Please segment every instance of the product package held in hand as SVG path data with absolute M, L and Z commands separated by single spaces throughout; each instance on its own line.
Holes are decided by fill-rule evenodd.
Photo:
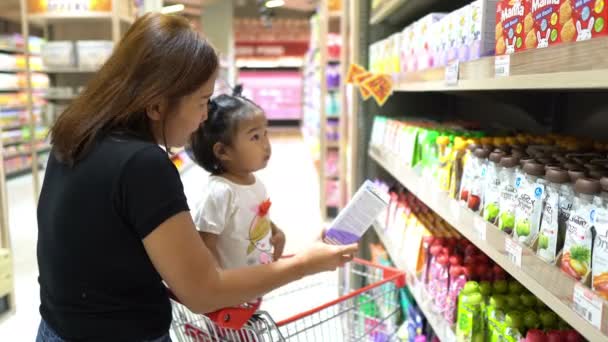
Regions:
M 344 245 L 356 243 L 373 223 L 380 213 L 384 211 L 388 205 L 389 199 L 389 195 L 382 192 L 371 180 L 366 180 L 363 184 L 357 191 L 344 209 L 342 209 L 327 231 L 325 237 L 325 242 L 332 244 Z

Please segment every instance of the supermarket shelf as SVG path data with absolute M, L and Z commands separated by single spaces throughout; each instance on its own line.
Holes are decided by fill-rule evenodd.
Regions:
M 15 170 L 11 171 L 6 173 L 6 178 L 9 179 L 14 178 L 31 173 L 32 169 L 32 168 L 31 164 L 30 166 Z M 39 169 L 43 169 L 44 167 L 43 165 L 39 165 Z
M 326 141 L 326 147 L 329 149 L 336 149 L 340 148 L 340 142 L 338 141 Z
M 26 72 L 26 70 L 24 69 L 0 69 L 0 73 L 15 73 Z M 37 72 L 35 71 L 34 71 L 32 72 Z
M 25 50 L 22 48 L 9 47 L 5 46 L 0 46 L 0 52 L 9 53 L 25 54 Z
M 397 158 L 391 153 L 376 147 L 371 147 L 369 151 L 370 157 L 391 174 L 404 186 L 463 235 L 539 298 L 569 324 L 591 341 L 608 341 L 608 319 L 605 318 L 608 311 L 608 303 L 603 300 L 603 325 L 601 331 L 594 327 L 581 317 L 572 309 L 573 305 L 572 299 L 576 281 L 561 271 L 558 267 L 549 264 L 538 258 L 532 249 L 522 245 L 521 267 L 512 262 L 507 255 L 505 248 L 505 242 L 512 239 L 493 225 L 487 223 L 478 215 L 463 207 L 456 201 L 438 190 L 431 179 L 421 176 L 403 163 L 399 163 Z M 486 234 L 479 234 L 480 230 Z
M 14 158 L 25 156 L 29 156 L 32 154 L 28 152 L 18 152 L 20 153 L 16 153 L 5 155 L 3 157 L 4 160 Z M 50 152 L 51 148 L 51 146 L 46 146 L 37 150 L 38 153 L 40 154 Z
M 370 22 L 371 26 L 382 22 L 393 13 L 401 6 L 409 0 L 386 0 L 380 5 L 378 7 L 371 15 Z
M 45 94 L 44 99 L 51 101 L 67 101 L 75 99 L 78 96 L 76 95 L 46 95 Z
M 406 270 L 406 283 L 418 305 L 429 323 L 433 329 L 440 341 L 456 341 L 454 329 L 441 315 L 434 312 L 431 307 L 431 300 L 433 297 L 428 295 L 426 291 L 415 275 L 408 271 L 404 260 L 397 251 L 390 240 L 385 236 L 384 231 L 380 222 L 376 221 L 373 226 L 376 233 L 386 249 L 393 263 L 401 270 Z
M 31 142 L 28 140 L 15 140 L 13 141 L 3 142 L 3 146 L 11 146 L 24 144 L 28 144 Z M 37 143 L 42 142 L 45 140 L 40 140 L 40 139 L 35 142 Z
M 495 77 L 495 58 L 501 58 L 492 56 L 469 62 L 460 63 L 458 81 L 456 85 L 447 85 L 445 78 L 445 68 L 436 68 L 422 71 L 407 73 L 403 75 L 396 86 L 395 91 L 407 91 L 411 92 L 430 91 L 516 90 L 533 89 L 543 90 L 558 89 L 608 89 L 608 59 L 604 58 L 608 50 L 608 37 L 603 37 L 581 42 L 560 45 L 548 48 L 523 51 L 509 56 L 509 76 Z
M 338 11 L 333 11 L 329 12 L 329 18 L 332 19 L 340 19 L 342 16 L 342 14 L 340 10 L 336 10 Z
M 107 20 L 112 20 L 112 12 L 97 12 L 89 11 L 91 12 L 73 13 L 51 13 L 31 14 L 28 16 L 30 21 L 37 24 L 42 25 L 46 25 L 62 21 L 66 21 L 70 20 L 75 21 Z M 135 19 L 125 15 L 120 15 L 119 17 L 120 21 L 131 24 Z
M 65 73 L 64 74 L 76 73 L 74 74 L 83 73 L 94 73 L 98 71 L 98 69 L 90 68 L 71 67 L 69 68 L 46 68 L 40 71 L 40 72 L 53 74 Z

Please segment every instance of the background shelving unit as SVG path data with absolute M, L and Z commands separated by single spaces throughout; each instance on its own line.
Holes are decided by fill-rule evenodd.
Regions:
M 344 183 L 342 154 L 344 154 L 343 135 L 342 86 L 328 88 L 328 68 L 332 69 L 333 76 L 343 79 L 345 54 L 342 47 L 344 36 L 343 28 L 345 23 L 344 8 L 338 10 L 330 7 L 329 1 L 320 1 L 317 12 L 311 19 L 311 43 L 305 59 L 305 64 L 302 71 L 304 80 L 303 108 L 304 114 L 302 126 L 303 135 L 311 149 L 319 175 L 320 208 L 323 219 L 335 216 L 344 203 Z M 339 56 L 331 55 L 329 51 L 330 42 L 328 37 L 330 33 L 340 35 L 340 43 L 332 42 L 340 46 L 341 51 Z M 333 107 L 332 112 L 328 112 L 328 108 Z
M 608 38 L 594 38 L 589 41 L 558 45 L 543 49 L 522 51 L 508 57 L 509 72 L 507 76 L 497 76 L 495 68 L 498 59 L 504 62 L 505 57 L 488 56 L 472 61 L 459 63 L 457 82 L 450 84 L 446 83 L 446 68 L 442 67 L 400 74 L 395 83 L 395 92 L 382 109 L 370 101 L 362 101 L 356 91 L 349 84 L 342 88 L 351 95 L 347 113 L 354 118 L 347 128 L 354 132 L 352 151 L 361 161 L 350 163 L 349 176 L 355 189 L 365 179 L 381 175 L 399 182 L 480 249 L 590 341 L 608 341 L 608 302 L 602 301 L 601 329 L 596 328 L 574 310 L 573 295 L 581 286 L 554 265 L 548 264 L 538 258 L 532 249 L 523 245 L 521 266 L 511 261 L 504 246 L 511 238 L 438 190 L 427 176 L 418 173 L 397 156 L 379 146 L 369 146 L 372 123 L 376 114 L 394 118 L 476 121 L 487 127 L 506 126 L 534 134 L 557 133 L 582 137 L 603 138 L 608 127 L 608 108 L 604 100 L 608 92 L 608 61 L 605 57 L 608 47 Z M 369 45 L 390 35 L 429 13 L 452 11 L 472 1 L 443 2 L 432 0 L 383 0 L 372 10 L 370 1 L 344 1 L 352 8 L 359 7 L 350 20 L 349 34 L 357 38 L 349 43 L 351 59 L 348 63 L 355 62 L 368 67 Z M 396 264 L 400 265 L 399 253 L 382 234 L 382 229 L 375 229 Z M 431 325 L 438 324 L 430 315 Z M 442 335 L 442 328 L 437 328 L 437 334 Z

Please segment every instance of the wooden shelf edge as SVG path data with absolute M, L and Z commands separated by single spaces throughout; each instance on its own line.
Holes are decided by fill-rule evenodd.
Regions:
M 527 90 L 608 89 L 608 60 L 602 57 L 608 50 L 608 37 L 599 37 L 587 41 L 572 43 L 566 43 L 552 47 L 541 49 L 523 51 L 509 56 L 509 76 L 501 77 L 495 77 L 495 62 L 496 56 L 483 57 L 477 60 L 460 63 L 458 81 L 455 85 L 447 85 L 445 81 L 445 68 L 441 67 L 406 73 L 400 76 L 394 91 L 416 92 L 423 91 L 455 91 L 500 90 Z
M 403 164 L 398 163 L 391 153 L 376 147 L 370 147 L 369 156 L 394 177 L 404 186 L 481 250 L 540 299 L 575 329 L 591 341 L 608 341 L 607 326 L 602 327 L 603 331 L 598 330 L 577 314 L 572 308 L 573 304 L 572 297 L 576 281 L 561 271 L 558 267 L 547 263 L 536 256 L 535 252 L 526 246 L 522 246 L 522 268 L 511 262 L 505 251 L 505 240 L 510 238 L 495 226 L 486 222 L 478 215 L 463 207 L 455 200 L 440 192 L 431 180 L 419 176 L 415 171 Z M 486 240 L 480 240 L 473 227 L 481 222 L 485 223 L 486 235 Z M 608 311 L 608 302 L 604 300 L 602 313 L 605 318 Z
M 408 0 L 387 0 L 384 4 L 379 6 L 374 13 L 371 14 L 370 21 L 370 25 L 378 24 L 385 20 L 392 13 L 399 7 Z
M 427 320 L 441 341 L 456 341 L 454 329 L 444 318 L 433 311 L 430 306 L 430 300 L 432 297 L 428 295 L 423 287 L 418 281 L 418 277 L 407 270 L 405 263 L 396 251 L 389 239 L 385 236 L 383 227 L 377 220 L 373 225 L 374 230 L 385 247 L 394 264 L 401 270 L 405 270 L 406 272 L 407 284 L 418 306 L 424 314 Z

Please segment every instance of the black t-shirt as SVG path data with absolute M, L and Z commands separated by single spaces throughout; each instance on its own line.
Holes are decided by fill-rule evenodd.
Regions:
M 43 319 L 64 339 L 92 341 L 138 341 L 156 338 L 168 332 L 171 320 L 171 308 L 168 294 L 159 275 L 145 251 L 142 240 L 165 220 L 180 212 L 189 210 L 178 171 L 168 157 L 166 152 L 155 144 L 124 135 L 111 135 L 100 139 L 83 159 L 71 167 L 58 161 L 51 153 L 38 205 L 38 244 L 37 249 L 41 303 L 40 312 Z

